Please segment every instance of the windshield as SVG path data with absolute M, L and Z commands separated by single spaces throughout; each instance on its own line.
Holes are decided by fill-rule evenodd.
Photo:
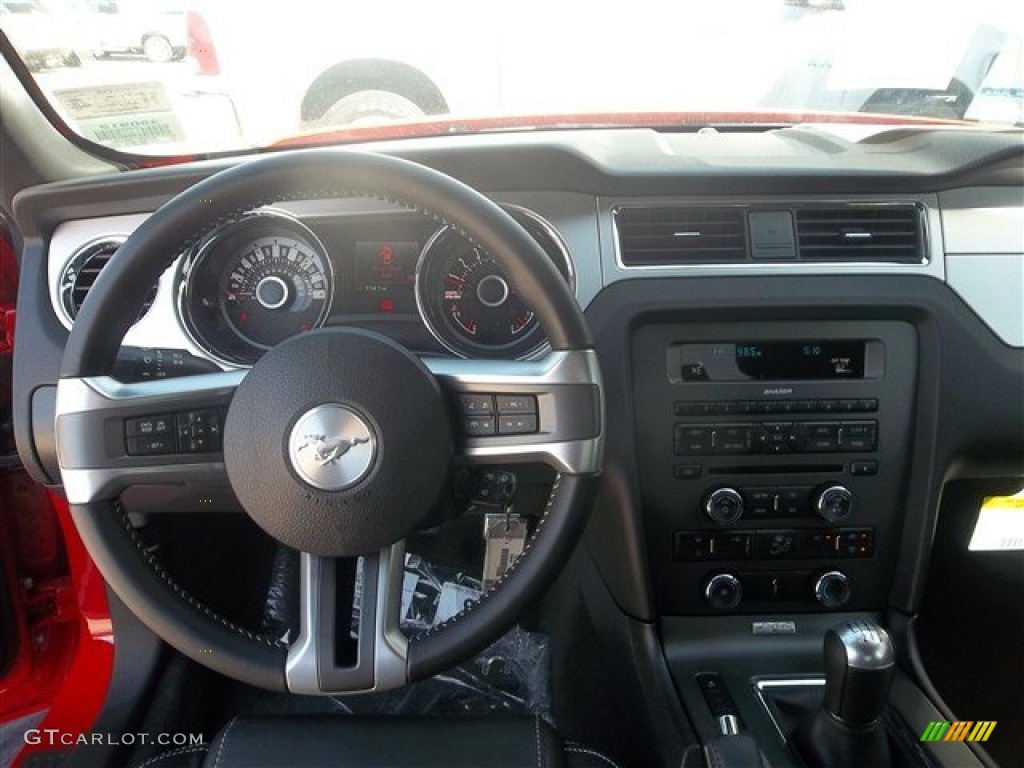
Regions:
M 745 123 L 962 121 L 1024 125 L 1024 4 L 1017 0 L 947 3 L 889 0 L 712 0 L 705 2 L 634 0 L 620 5 L 522 0 L 508 5 L 460 0 L 374 0 L 292 0 L 286 3 L 190 0 L 0 0 L 0 26 L 59 118 L 82 137 L 114 149 L 141 154 L 203 154 L 294 142 L 302 134 L 316 140 L 573 126 L 639 125 L 666 128 Z

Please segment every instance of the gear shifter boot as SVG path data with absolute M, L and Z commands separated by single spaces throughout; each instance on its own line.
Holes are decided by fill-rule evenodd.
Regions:
M 895 655 L 889 634 L 875 622 L 858 620 L 840 623 L 826 632 L 824 644 L 826 682 L 823 706 L 810 719 L 799 726 L 793 736 L 794 746 L 809 767 L 850 768 L 869 765 L 883 768 L 891 764 L 887 735 L 880 722 L 881 714 L 889 694 L 895 667 Z

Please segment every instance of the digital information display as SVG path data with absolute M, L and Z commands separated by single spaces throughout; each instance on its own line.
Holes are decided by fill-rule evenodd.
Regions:
M 822 380 L 863 379 L 865 375 L 868 342 L 861 340 L 811 340 L 807 341 L 771 341 L 681 344 L 677 346 L 679 379 L 683 381 Z
M 416 313 L 414 289 L 416 264 L 421 250 L 420 243 L 413 241 L 360 241 L 355 243 L 355 278 L 353 287 L 357 300 L 355 311 L 363 313 Z

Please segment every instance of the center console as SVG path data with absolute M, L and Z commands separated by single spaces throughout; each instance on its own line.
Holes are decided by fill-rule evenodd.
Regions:
M 660 616 L 880 610 L 884 605 L 900 532 L 909 454 L 917 357 L 917 337 L 910 324 L 892 321 L 826 322 L 645 323 L 633 332 L 634 405 L 643 507 L 654 590 Z M 759 632 L 786 631 L 763 621 Z

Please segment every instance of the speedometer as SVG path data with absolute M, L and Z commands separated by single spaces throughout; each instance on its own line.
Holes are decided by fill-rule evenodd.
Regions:
M 425 246 L 418 265 L 416 283 L 417 301 L 425 323 L 437 339 L 450 350 L 464 356 L 515 358 L 529 357 L 541 351 L 547 343 L 535 313 L 519 296 L 499 264 L 488 252 L 473 244 L 452 228 L 444 227 Z M 518 207 L 506 206 L 506 211 L 526 229 L 548 255 L 565 280 L 572 286 L 572 269 L 566 248 L 550 225 L 534 213 Z
M 324 248 L 313 232 L 292 217 L 282 214 L 261 211 L 247 216 L 222 228 L 206 239 L 186 262 L 182 272 L 181 306 L 183 320 L 192 338 L 210 354 L 233 364 L 251 364 L 264 351 L 294 335 L 323 325 L 330 308 L 334 284 L 332 265 Z
M 290 234 L 260 236 L 244 244 L 228 264 L 222 277 L 223 306 L 228 322 L 238 335 L 255 346 L 266 349 L 297 333 L 308 330 L 318 324 L 327 302 L 329 281 L 326 260 L 309 241 Z

